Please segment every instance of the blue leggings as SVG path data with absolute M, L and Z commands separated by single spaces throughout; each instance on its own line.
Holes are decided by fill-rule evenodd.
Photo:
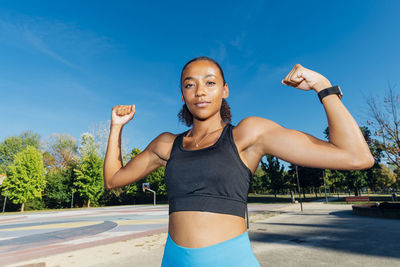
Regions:
M 189 248 L 180 246 L 174 242 L 168 233 L 167 239 L 162 260 L 161 267 L 179 267 L 188 266 L 192 267 L 205 266 L 209 267 L 218 266 L 225 266 L 234 267 L 238 266 L 249 267 L 259 267 L 261 266 L 254 254 L 252 250 L 248 234 L 248 229 L 243 234 L 222 242 L 209 246 L 198 248 Z

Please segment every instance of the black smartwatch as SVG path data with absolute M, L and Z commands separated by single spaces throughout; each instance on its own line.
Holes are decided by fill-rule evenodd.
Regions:
M 326 96 L 333 94 L 337 94 L 340 100 L 342 98 L 343 94 L 339 86 L 335 86 L 327 88 L 326 88 L 317 93 L 320 100 L 321 104 L 322 103 L 322 99 Z

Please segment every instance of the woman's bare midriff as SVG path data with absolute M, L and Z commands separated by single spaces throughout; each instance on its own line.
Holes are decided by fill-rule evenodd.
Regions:
M 217 213 L 197 211 L 177 211 L 171 213 L 169 217 L 169 233 L 172 240 L 177 244 L 183 247 L 190 248 L 199 248 L 212 245 L 231 239 L 244 233 L 247 229 L 246 220 L 239 216 Z

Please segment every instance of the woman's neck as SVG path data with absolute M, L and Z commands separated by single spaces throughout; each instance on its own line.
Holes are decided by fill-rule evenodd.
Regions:
M 202 121 L 194 119 L 193 122 L 192 128 L 189 134 L 191 136 L 197 137 L 201 137 L 219 129 L 223 128 L 226 124 L 222 119 L 220 116 L 215 119 L 210 119 Z

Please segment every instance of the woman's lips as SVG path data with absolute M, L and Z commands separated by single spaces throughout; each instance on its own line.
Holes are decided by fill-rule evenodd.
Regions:
M 209 104 L 211 103 L 209 102 L 201 102 L 194 104 L 198 107 L 204 107 L 208 105 Z

